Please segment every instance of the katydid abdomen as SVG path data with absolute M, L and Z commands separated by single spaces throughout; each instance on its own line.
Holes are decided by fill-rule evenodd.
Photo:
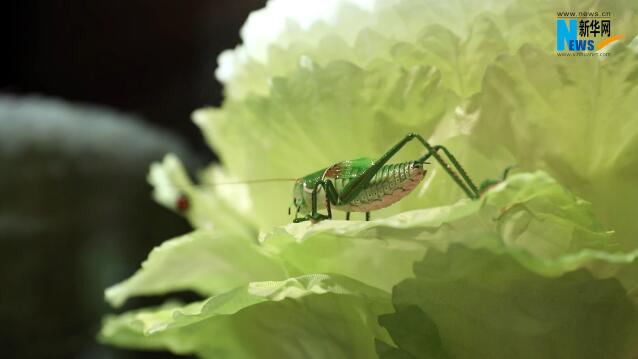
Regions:
M 387 207 L 398 201 L 410 193 L 423 179 L 425 171 L 421 163 L 414 161 L 384 165 L 379 170 L 365 187 L 351 200 L 345 203 L 334 204 L 332 208 L 348 212 L 369 212 Z M 340 162 L 320 171 L 311 174 L 298 180 L 298 184 L 302 187 L 304 191 L 299 191 L 295 194 L 302 201 L 298 201 L 302 212 L 312 200 L 312 193 L 314 185 L 319 180 L 330 181 L 339 195 L 357 178 L 375 162 L 368 158 L 360 158 L 355 160 Z M 319 187 L 317 194 L 318 198 L 325 199 L 324 187 Z M 321 209 L 326 208 L 326 200 L 318 200 L 316 205 Z
M 337 209 L 348 212 L 368 212 L 388 207 L 401 199 L 410 193 L 422 180 L 425 172 L 422 165 L 415 162 L 405 162 L 396 164 L 384 165 L 380 170 L 372 179 L 366 188 L 361 191 L 353 200 L 346 204 L 334 206 Z M 338 191 L 346 187 L 351 179 L 337 177 L 333 180 Z M 325 179 L 331 179 L 326 176 Z

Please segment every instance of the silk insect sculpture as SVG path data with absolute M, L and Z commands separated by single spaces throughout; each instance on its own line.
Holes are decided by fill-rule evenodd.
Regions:
M 432 146 L 419 134 L 409 133 L 400 141 L 378 159 L 362 158 L 340 162 L 297 179 L 294 184 L 292 205 L 296 210 L 294 221 L 296 223 L 309 220 L 315 222 L 332 218 L 332 209 L 345 211 L 348 221 L 352 212 L 365 212 L 366 220 L 370 220 L 370 212 L 392 205 L 410 193 L 423 179 L 426 173 L 424 166 L 432 156 L 443 168 L 470 199 L 478 199 L 487 188 L 505 179 L 511 167 L 505 170 L 501 180 L 487 179 L 478 188 L 472 181 L 463 168 L 446 147 L 439 145 Z M 416 138 L 427 150 L 426 154 L 417 160 L 393 164 L 386 163 L 407 144 Z M 326 209 L 327 214 L 318 213 L 321 209 Z M 440 154 L 443 153 L 451 165 Z

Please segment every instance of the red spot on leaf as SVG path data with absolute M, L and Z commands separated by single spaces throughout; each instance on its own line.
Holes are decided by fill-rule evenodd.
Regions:
M 178 210 L 183 213 L 187 211 L 189 209 L 190 205 L 189 198 L 184 195 L 180 195 L 177 199 L 175 205 Z

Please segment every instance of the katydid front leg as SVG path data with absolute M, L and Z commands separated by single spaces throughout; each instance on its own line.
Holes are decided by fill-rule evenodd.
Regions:
M 331 203 L 333 205 L 337 204 L 338 195 L 336 190 L 333 184 L 329 181 L 319 180 L 315 185 L 312 191 L 311 200 L 311 213 L 305 217 L 301 218 L 295 218 L 292 223 L 297 223 L 309 220 L 313 222 L 317 222 L 326 219 L 332 219 Z M 324 215 L 318 212 L 317 208 L 318 194 L 317 196 L 320 187 L 324 189 L 327 213 L 327 215 Z

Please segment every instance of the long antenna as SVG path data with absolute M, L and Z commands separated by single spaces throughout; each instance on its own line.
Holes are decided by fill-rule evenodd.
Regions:
M 201 185 L 206 186 L 211 186 L 228 185 L 251 184 L 263 183 L 274 182 L 290 182 L 298 180 L 295 178 L 270 178 L 268 179 L 258 179 L 238 181 L 227 182 L 211 183 L 205 183 Z

